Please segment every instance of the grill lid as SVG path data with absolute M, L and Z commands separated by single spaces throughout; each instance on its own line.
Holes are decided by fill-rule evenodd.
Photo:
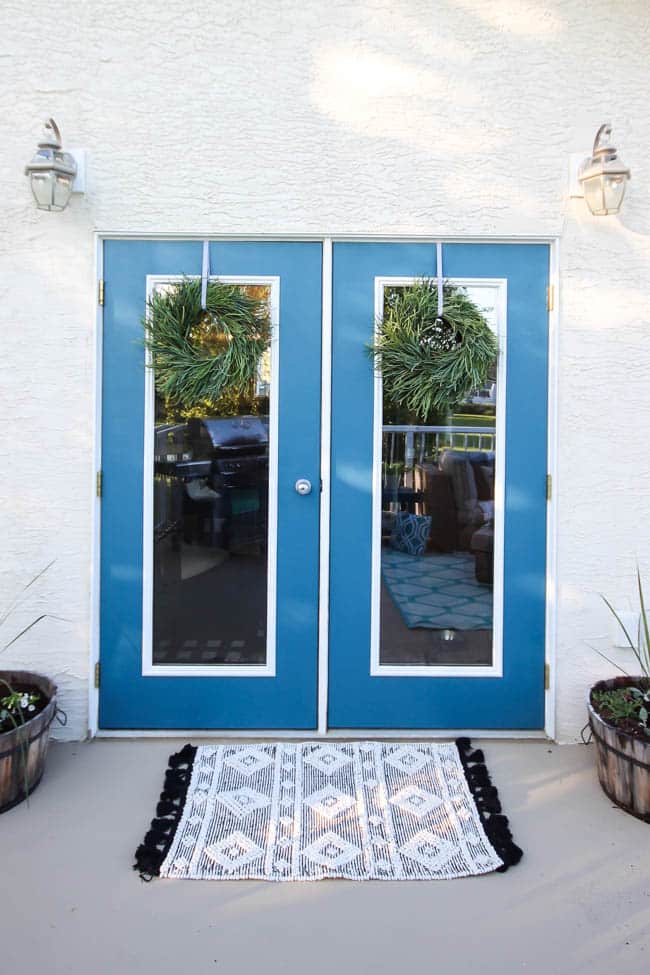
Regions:
M 234 449 L 249 446 L 266 446 L 269 440 L 268 425 L 263 418 L 255 416 L 242 416 L 237 417 L 213 419 L 191 420 L 189 424 L 189 432 L 191 441 L 199 438 L 204 441 L 208 439 L 214 449 Z

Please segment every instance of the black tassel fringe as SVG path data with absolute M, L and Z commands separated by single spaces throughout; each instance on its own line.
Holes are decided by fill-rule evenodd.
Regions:
M 143 880 L 149 881 L 155 876 L 159 876 L 161 866 L 169 850 L 182 815 L 191 778 L 197 747 L 188 744 L 180 751 L 170 756 L 164 782 L 164 787 L 156 808 L 156 814 L 142 844 L 136 850 L 134 868 Z
M 470 738 L 460 738 L 456 740 L 457 748 L 474 801 L 488 839 L 503 863 L 497 872 L 505 872 L 509 867 L 518 864 L 524 853 L 513 841 L 507 817 L 503 815 L 497 789 L 493 786 L 484 761 L 484 753 L 479 749 L 473 751 Z

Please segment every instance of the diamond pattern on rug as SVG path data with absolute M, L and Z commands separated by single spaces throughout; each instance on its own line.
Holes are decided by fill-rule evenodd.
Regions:
M 315 748 L 305 756 L 304 760 L 306 764 L 314 766 L 320 771 L 329 776 L 337 772 L 351 761 L 351 758 L 337 750 L 337 747 L 332 745 L 323 745 Z
M 451 858 L 460 852 L 459 847 L 429 830 L 422 830 L 400 848 L 400 853 L 416 862 L 429 870 L 439 870 L 446 866 Z
M 425 752 L 420 750 L 415 745 L 401 746 L 387 754 L 385 760 L 387 763 L 404 772 L 411 773 L 415 773 L 421 770 L 430 760 L 431 756 Z
M 237 752 L 226 759 L 226 763 L 245 776 L 250 776 L 264 768 L 273 761 L 260 747 L 243 746 L 240 752 Z
M 223 805 L 234 815 L 239 818 L 257 810 L 262 809 L 270 805 L 271 799 L 247 787 L 243 788 L 219 793 L 216 796 L 217 801 Z
M 160 869 L 160 876 L 217 879 L 313 880 L 337 877 L 351 879 L 437 879 L 486 873 L 503 865 L 487 838 L 468 785 L 457 746 L 444 743 L 310 742 L 302 744 L 221 745 L 197 748 L 182 814 Z
M 361 849 L 333 832 L 327 832 L 312 844 L 302 850 L 302 855 L 318 865 L 331 869 L 344 866 L 348 864 L 361 853 Z
M 328 784 L 325 788 L 314 793 L 304 800 L 305 804 L 311 808 L 317 814 L 331 820 L 335 818 L 348 809 L 356 803 L 355 797 L 348 795 L 330 784 Z
M 443 802 L 441 798 L 414 785 L 409 785 L 390 798 L 389 802 L 413 814 L 418 818 L 425 816 Z
M 237 831 L 230 834 L 223 839 L 204 848 L 205 855 L 216 863 L 228 869 L 232 869 L 244 866 L 264 855 L 264 849 L 255 844 L 251 839 L 242 833 Z
M 493 616 L 493 588 L 475 580 L 475 558 L 468 553 L 416 556 L 382 547 L 381 558 L 383 580 L 408 628 L 476 630 L 491 628 Z

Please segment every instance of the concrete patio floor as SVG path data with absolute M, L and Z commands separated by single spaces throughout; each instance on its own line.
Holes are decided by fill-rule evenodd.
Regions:
M 131 869 L 132 855 L 153 813 L 167 757 L 180 744 L 169 740 L 102 740 L 81 744 L 52 744 L 45 778 L 30 802 L 0 816 L 0 972 L 28 975 L 133 975 L 285 973 L 289 975 L 346 975 L 354 973 L 508 975 L 512 973 L 640 973 L 650 962 L 650 827 L 613 807 L 600 791 L 595 777 L 592 748 L 529 741 L 481 743 L 517 840 L 526 853 L 521 863 L 506 873 L 452 881 L 276 884 L 260 882 L 141 881 Z

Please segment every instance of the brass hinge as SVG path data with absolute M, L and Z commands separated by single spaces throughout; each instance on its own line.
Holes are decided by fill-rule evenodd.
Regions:
M 554 298 L 554 291 L 555 293 L 554 285 L 549 285 L 547 288 L 547 310 L 550 311 L 554 310 L 555 305 Z
M 547 473 L 546 478 L 546 498 L 549 502 L 552 498 L 552 475 Z
M 103 279 L 98 280 L 98 303 L 100 306 L 104 306 L 105 290 L 105 283 Z
M 544 689 L 549 691 L 550 687 L 550 666 L 548 663 L 544 663 Z
M 94 685 L 95 689 L 98 689 L 100 685 L 100 661 L 96 661 L 94 669 Z
M 102 498 L 103 488 L 103 470 L 98 470 L 96 474 L 96 495 L 98 498 Z

